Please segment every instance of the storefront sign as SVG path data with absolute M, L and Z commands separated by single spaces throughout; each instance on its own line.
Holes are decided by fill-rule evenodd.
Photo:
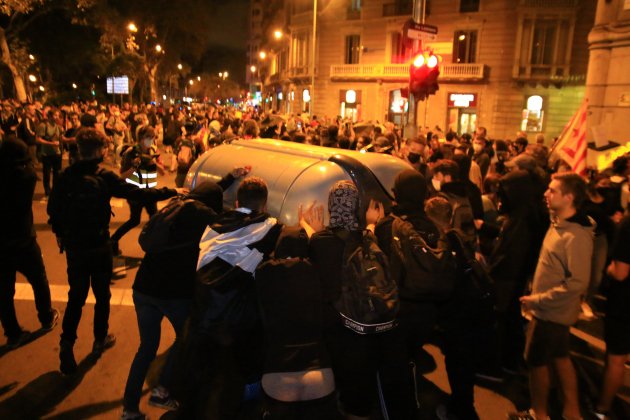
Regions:
M 469 93 L 450 93 L 448 97 L 448 107 L 469 108 L 475 108 L 477 105 L 477 94 Z

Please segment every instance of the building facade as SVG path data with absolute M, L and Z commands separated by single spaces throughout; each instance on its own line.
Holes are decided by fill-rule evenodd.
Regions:
M 621 144 L 626 144 L 630 137 L 630 7 L 630 0 L 599 0 L 596 13 L 595 24 L 589 35 L 589 42 L 590 56 L 586 92 L 589 112 L 587 123 L 591 128 L 588 134 L 594 140 L 599 140 L 601 145 L 605 142 L 611 140 Z M 599 133 L 598 139 L 593 138 L 593 132 Z
M 463 133 L 472 131 L 478 126 L 486 127 L 491 138 L 514 138 L 518 131 L 545 135 L 548 141 L 557 136 L 579 106 L 584 96 L 588 63 L 588 35 L 595 21 L 596 0 L 427 0 L 426 23 L 438 27 L 437 38 L 423 41 L 422 48 L 430 48 L 443 58 L 440 64 L 439 91 L 417 107 L 417 125 Z M 313 0 L 286 0 L 274 17 L 274 23 L 284 35 L 278 39 L 263 31 L 260 48 L 266 52 L 265 60 L 256 57 L 265 108 L 288 114 L 306 112 L 331 118 L 339 115 L 357 120 L 391 121 L 404 125 L 407 102 L 404 92 L 409 80 L 409 66 L 415 51 L 403 37 L 403 26 L 412 16 L 413 1 L 407 0 L 318 0 L 315 52 L 312 47 L 313 21 Z

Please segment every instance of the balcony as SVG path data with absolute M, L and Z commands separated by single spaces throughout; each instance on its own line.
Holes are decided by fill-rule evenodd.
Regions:
M 394 2 L 396 3 L 383 4 L 383 8 L 382 15 L 384 17 L 403 16 L 407 15 L 411 16 L 413 12 L 413 2 Z
M 374 81 L 378 80 L 387 81 L 409 81 L 409 64 L 351 64 L 349 65 L 333 65 L 330 69 L 330 78 L 334 81 Z M 484 80 L 486 66 L 483 64 L 471 63 L 469 64 L 444 64 L 440 66 L 440 73 L 439 80 L 445 82 L 469 81 L 472 82 Z
M 520 6 L 523 7 L 535 9 L 546 8 L 551 8 L 564 9 L 568 8 L 572 9 L 578 7 L 578 0 L 555 0 L 551 1 L 547 0 L 520 0 Z

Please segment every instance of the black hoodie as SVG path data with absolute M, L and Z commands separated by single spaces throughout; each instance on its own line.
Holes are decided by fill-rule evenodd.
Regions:
M 36 172 L 31 165 L 26 144 L 19 139 L 8 139 L 0 144 L 0 195 L 2 199 L 0 205 L 0 250 L 4 251 L 23 247 L 32 241 L 36 235 L 33 226 L 32 200 L 36 182 Z
M 495 282 L 497 296 L 497 309 L 501 311 L 506 309 L 511 299 L 522 294 L 528 279 L 533 275 L 544 236 L 548 226 L 548 220 L 541 218 L 538 207 L 536 186 L 532 183 L 530 174 L 524 170 L 517 170 L 509 173 L 501 179 L 498 194 L 500 202 L 500 211 L 506 215 L 493 250 L 488 259 L 490 274 Z

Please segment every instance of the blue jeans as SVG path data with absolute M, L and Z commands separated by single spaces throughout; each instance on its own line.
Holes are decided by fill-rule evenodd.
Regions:
M 159 384 L 168 387 L 171 378 L 175 351 L 181 337 L 185 323 L 188 317 L 192 299 L 162 299 L 149 296 L 133 290 L 133 298 L 137 316 L 140 339 L 140 345 L 131 366 L 124 393 L 124 409 L 138 412 L 143 385 L 151 363 L 155 358 L 159 346 L 161 333 L 161 324 L 163 317 L 167 318 L 175 330 L 176 336 L 175 343 L 171 347 L 161 374 Z

